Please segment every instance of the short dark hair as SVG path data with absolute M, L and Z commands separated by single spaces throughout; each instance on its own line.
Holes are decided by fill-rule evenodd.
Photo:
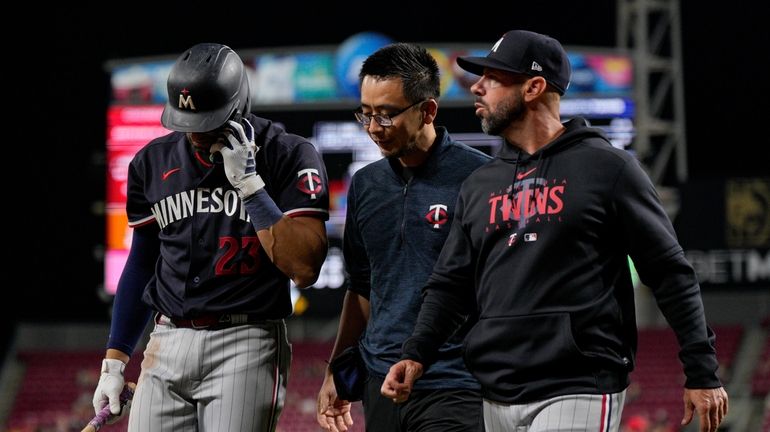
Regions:
M 403 86 L 404 96 L 409 101 L 414 103 L 431 98 L 439 99 L 440 93 L 440 71 L 436 61 L 425 48 L 414 44 L 404 43 L 394 43 L 381 48 L 372 54 L 363 62 L 359 77 L 359 87 L 366 76 L 371 76 L 381 79 L 401 78 Z

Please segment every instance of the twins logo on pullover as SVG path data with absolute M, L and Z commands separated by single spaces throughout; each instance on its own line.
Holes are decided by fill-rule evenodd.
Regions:
M 561 222 L 561 214 L 564 208 L 564 202 L 562 198 L 567 188 L 567 179 L 557 180 L 549 180 L 542 178 L 530 178 L 514 183 L 515 193 L 511 195 L 511 184 L 507 188 L 489 193 L 489 217 L 488 226 L 484 228 L 486 232 L 496 231 L 502 228 L 513 228 L 515 221 L 516 228 L 522 228 L 531 223 L 552 222 Z
M 447 212 L 448 206 L 444 204 L 432 204 L 429 208 L 429 212 L 424 216 L 425 220 L 432 225 L 434 229 L 438 229 L 448 221 L 448 214 Z

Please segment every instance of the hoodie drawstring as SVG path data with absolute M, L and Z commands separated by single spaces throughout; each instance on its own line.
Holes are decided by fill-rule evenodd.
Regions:
M 545 174 L 540 171 L 542 166 L 543 160 L 543 153 L 542 151 L 538 153 L 538 156 L 536 164 L 535 175 L 541 176 L 544 180 L 545 178 Z M 536 183 L 535 186 L 536 189 L 539 188 L 541 193 L 545 193 L 545 183 L 543 182 L 541 183 Z
M 519 170 L 519 166 L 521 157 L 521 149 L 517 147 L 517 156 L 514 162 L 515 166 L 509 194 L 509 200 L 513 203 L 515 192 L 515 188 L 516 178 Z

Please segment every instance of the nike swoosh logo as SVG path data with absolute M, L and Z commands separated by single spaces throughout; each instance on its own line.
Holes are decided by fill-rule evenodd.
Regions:
M 519 180 L 520 180 L 527 176 L 536 170 L 537 169 L 536 167 L 523 173 L 519 173 L 516 175 L 516 179 Z
M 172 174 L 181 170 L 181 168 L 176 168 L 169 170 L 162 173 L 162 180 L 164 181 Z

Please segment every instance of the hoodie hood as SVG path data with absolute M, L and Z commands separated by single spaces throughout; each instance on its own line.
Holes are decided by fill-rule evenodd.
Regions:
M 566 130 L 557 138 L 539 149 L 533 154 L 528 154 L 522 151 L 519 147 L 512 145 L 506 141 L 498 156 L 502 161 L 514 164 L 514 168 L 511 183 L 508 194 L 512 200 L 516 190 L 517 176 L 522 172 L 539 172 L 544 178 L 548 165 L 547 157 L 559 153 L 582 141 L 597 137 L 609 143 L 608 139 L 602 130 L 588 126 L 587 121 L 581 117 L 577 117 L 564 123 Z M 533 160 L 535 166 L 529 170 L 525 171 Z M 534 187 L 541 188 L 544 184 L 538 183 Z
M 521 164 L 525 164 L 534 159 L 539 161 L 563 150 L 583 140 L 591 138 L 598 138 L 607 141 L 609 144 L 609 139 L 601 129 L 588 126 L 588 121 L 581 117 L 576 117 L 563 124 L 566 128 L 565 132 L 555 139 L 532 154 L 528 154 L 522 151 L 517 147 L 507 142 L 501 149 L 498 155 L 500 159 L 511 162 L 521 161 Z

